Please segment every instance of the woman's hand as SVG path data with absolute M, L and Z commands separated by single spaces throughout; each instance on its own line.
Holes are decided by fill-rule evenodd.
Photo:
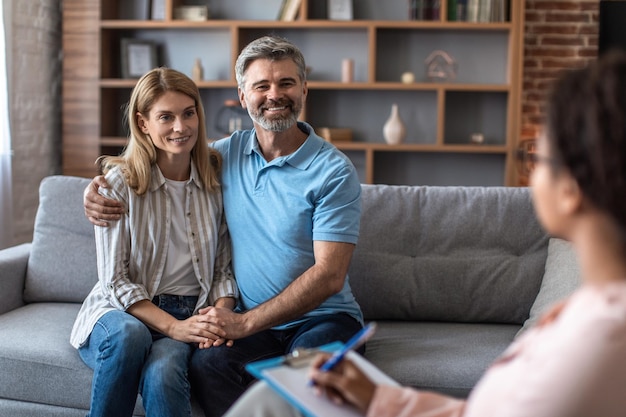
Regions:
M 177 320 L 171 328 L 170 333 L 171 338 L 188 343 L 196 343 L 201 348 L 222 345 L 225 341 L 223 334 L 223 330 L 208 321 L 202 316 L 196 314 L 184 320 Z
M 319 369 L 323 364 L 332 354 L 324 353 L 317 356 L 313 361 L 311 373 L 311 377 L 315 384 L 315 388 L 318 395 L 327 395 L 330 400 L 338 404 L 347 403 L 354 405 L 358 409 L 365 414 L 370 404 L 374 394 L 376 386 L 354 363 L 347 359 L 342 360 L 332 371 L 324 372 Z

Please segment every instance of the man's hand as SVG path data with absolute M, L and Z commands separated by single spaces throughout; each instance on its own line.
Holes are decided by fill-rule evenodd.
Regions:
M 246 317 L 245 313 L 236 313 L 231 310 L 232 309 L 210 306 L 199 310 L 199 314 L 206 318 L 207 321 L 221 329 L 225 332 L 225 339 L 228 340 L 227 345 L 232 347 L 232 340 L 239 339 L 248 336 L 253 333 L 246 327 Z M 216 347 L 218 344 L 214 344 Z
M 222 344 L 227 340 L 223 338 L 223 331 L 216 326 L 210 323 L 201 315 L 194 315 L 184 320 L 179 320 L 175 321 L 170 329 L 169 336 L 173 339 L 189 343 L 197 343 L 200 348 L 214 346 L 218 346 Z
M 89 185 L 85 188 L 83 196 L 83 201 L 85 209 L 85 214 L 88 219 L 93 225 L 107 227 L 109 221 L 119 220 L 124 212 L 124 208 L 120 202 L 103 197 L 98 192 L 99 187 L 107 188 L 108 185 L 103 175 L 95 177 Z
M 229 297 L 222 297 L 218 299 L 213 307 L 209 306 L 199 310 L 198 315 L 202 317 L 205 321 L 209 322 L 214 321 L 219 321 L 212 317 L 207 314 L 211 309 L 226 309 L 232 311 L 236 304 L 235 298 Z M 221 337 L 214 340 L 208 340 L 204 342 L 199 344 L 199 349 L 205 349 L 214 346 L 216 347 L 225 344 L 230 347 L 234 344 L 234 340 Z

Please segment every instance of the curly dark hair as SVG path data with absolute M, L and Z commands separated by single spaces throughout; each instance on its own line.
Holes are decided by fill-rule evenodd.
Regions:
M 555 162 L 553 170 L 567 169 L 576 181 L 585 197 L 598 208 L 608 213 L 615 219 L 622 229 L 622 235 L 626 244 L 626 52 L 614 50 L 607 53 L 590 63 L 587 67 L 566 72 L 556 81 L 548 98 L 546 128 L 547 137 L 551 154 Z

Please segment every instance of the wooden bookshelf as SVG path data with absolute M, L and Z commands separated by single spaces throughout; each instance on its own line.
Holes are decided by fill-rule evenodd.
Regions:
M 225 100 L 237 97 L 233 66 L 239 51 L 251 40 L 268 33 L 275 33 L 289 38 L 301 48 L 311 68 L 307 104 L 301 118 L 316 127 L 351 128 L 354 142 L 335 142 L 336 146 L 353 159 L 363 183 L 379 183 L 439 185 L 517 185 L 514 156 L 520 129 L 524 1 L 510 1 L 509 18 L 503 22 L 470 23 L 447 20 L 447 1 L 442 1 L 438 21 L 407 20 L 407 0 L 386 0 L 362 0 L 354 3 L 354 19 L 349 21 L 327 20 L 326 1 L 303 0 L 295 21 L 276 21 L 282 0 L 267 0 L 261 5 L 256 0 L 213 0 L 209 2 L 211 18 L 205 22 L 174 20 L 173 9 L 184 2 L 167 0 L 165 20 L 148 20 L 142 8 L 149 0 L 64 0 L 63 5 L 63 154 L 64 174 L 90 177 L 98 173 L 94 162 L 99 155 L 119 152 L 126 142 L 120 107 L 127 101 L 136 79 L 122 79 L 120 68 L 120 43 L 123 38 L 149 39 L 159 45 L 159 65 L 166 65 L 191 75 L 192 62 L 199 57 L 205 67 L 205 79 L 198 83 L 207 115 L 207 130 L 212 140 L 226 135 L 215 127 L 215 119 Z M 433 83 L 427 78 L 424 60 L 433 50 L 445 50 L 458 61 L 457 78 Z M 405 144 L 392 146 L 384 142 L 382 128 L 393 103 L 397 103 L 407 128 Z M 347 57 L 355 62 L 354 82 L 340 82 L 341 60 Z M 404 71 L 414 72 L 415 82 L 404 85 L 400 80 Z M 471 133 L 483 133 L 485 144 L 471 144 Z

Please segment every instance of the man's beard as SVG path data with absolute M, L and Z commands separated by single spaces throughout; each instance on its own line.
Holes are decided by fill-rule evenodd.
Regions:
M 285 116 L 275 117 L 271 119 L 267 118 L 263 115 L 263 109 L 268 107 L 267 104 L 258 109 L 253 111 L 251 107 L 247 106 L 248 113 L 252 120 L 261 126 L 264 130 L 276 132 L 282 132 L 292 127 L 297 122 L 297 118 L 302 108 L 290 101 L 286 103 L 282 103 L 278 102 L 270 104 L 270 107 L 281 107 L 285 106 L 291 109 L 291 112 Z

